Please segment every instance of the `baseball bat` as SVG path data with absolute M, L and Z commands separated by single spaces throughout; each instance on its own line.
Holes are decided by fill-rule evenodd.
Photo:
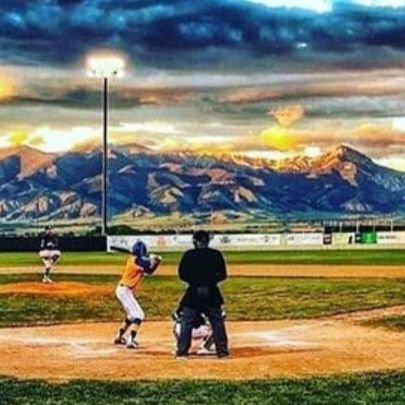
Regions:
M 123 253 L 125 253 L 133 255 L 133 252 L 127 248 L 120 247 L 116 246 L 110 246 L 110 248 L 111 250 Z
M 130 250 L 126 248 L 115 246 L 110 246 L 110 249 L 119 252 L 129 254 L 133 256 L 135 256 L 135 254 Z M 151 253 L 150 257 L 155 256 L 159 261 L 160 262 L 162 261 L 162 257 L 161 256 L 153 255 Z

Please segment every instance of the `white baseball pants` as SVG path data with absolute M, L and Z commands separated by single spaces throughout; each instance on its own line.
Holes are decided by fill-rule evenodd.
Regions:
M 119 284 L 116 289 L 116 297 L 121 303 L 124 308 L 128 320 L 133 321 L 136 319 L 143 321 L 145 317 L 145 315 L 141 307 L 135 297 L 131 289 L 125 286 Z

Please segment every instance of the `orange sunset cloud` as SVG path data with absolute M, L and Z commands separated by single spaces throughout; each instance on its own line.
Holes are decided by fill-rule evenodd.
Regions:
M 282 107 L 277 108 L 269 111 L 267 115 L 273 116 L 277 121 L 280 126 L 287 128 L 299 121 L 304 117 L 304 109 L 301 105 L 297 104 L 298 105 L 290 105 Z
M 15 93 L 16 92 L 15 85 L 12 81 L 3 77 L 0 77 L 0 100 L 5 100 L 12 97 Z

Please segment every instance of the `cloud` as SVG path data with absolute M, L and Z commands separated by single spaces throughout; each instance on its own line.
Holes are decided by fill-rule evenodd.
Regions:
M 392 129 L 394 130 L 401 131 L 405 132 L 405 117 L 394 117 L 392 121 Z
M 231 90 L 224 95 L 218 100 L 222 103 L 243 104 L 272 100 L 284 97 L 283 96 L 283 92 L 270 89 L 259 88 L 255 87 L 244 87 Z
M 388 2 L 379 1 L 370 3 L 316 0 L 309 2 L 290 0 L 286 2 L 256 1 L 202 0 L 195 2 L 184 0 L 126 1 L 118 0 L 90 1 L 86 0 L 64 1 L 60 0 L 6 1 L 2 0 L 1 5 L 0 57 L 5 60 L 28 64 L 42 64 L 64 65 L 77 63 L 84 54 L 96 47 L 109 47 L 123 50 L 139 63 L 156 66 L 178 68 L 200 67 L 257 68 L 257 60 L 263 61 L 267 67 L 275 65 L 275 58 L 282 60 L 285 56 L 304 62 L 310 60 L 320 66 L 333 59 L 333 54 L 338 55 L 340 62 L 365 67 L 374 63 L 392 63 L 405 48 L 405 41 L 402 34 L 405 26 L 405 5 L 396 1 L 397 8 L 387 7 Z M 351 60 L 350 55 L 359 52 L 367 58 Z M 243 63 L 235 65 L 236 59 Z
M 405 145 L 405 131 L 394 129 L 389 125 L 364 122 L 360 124 L 344 127 L 332 122 L 328 124 L 309 129 L 301 128 L 285 128 L 275 125 L 262 130 L 258 133 L 252 134 L 245 139 L 245 148 L 257 151 L 272 151 L 302 153 L 309 150 L 317 151 L 343 144 L 348 144 L 360 149 L 370 154 L 370 156 L 377 158 L 389 158 L 396 154 L 403 153 Z
M 353 132 L 353 137 L 351 141 L 369 148 L 376 148 L 384 155 L 389 153 L 389 149 L 403 149 L 405 146 L 405 131 L 394 129 L 392 127 L 365 123 L 355 128 Z
M 11 98 L 16 94 L 17 90 L 17 86 L 15 80 L 8 69 L 0 69 L 0 102 L 9 100 Z
M 29 82 L 25 83 L 25 86 L 18 91 L 9 92 L 7 97 L 1 97 L 2 86 L 0 81 L 0 105 L 32 105 L 57 106 L 77 109 L 82 108 L 95 109 L 100 108 L 101 103 L 100 99 L 102 90 L 98 82 L 89 82 L 85 84 L 70 83 L 69 80 L 62 80 L 56 84 Z M 137 88 L 115 85 L 110 87 L 110 102 L 115 108 L 122 109 L 126 109 L 142 105 L 171 105 L 184 102 L 190 99 L 191 95 L 191 91 L 186 89 L 148 88 Z
M 317 155 L 326 149 L 343 144 L 348 144 L 365 152 L 375 158 L 387 158 L 403 152 L 405 144 L 405 132 L 392 129 L 390 125 L 380 125 L 364 122 L 360 124 L 344 127 L 332 122 L 328 124 L 309 129 L 302 128 L 284 127 L 274 125 L 256 132 L 248 132 L 237 135 L 211 135 L 201 134 L 185 131 L 181 128 L 168 123 L 159 123 L 148 122 L 134 126 L 126 125 L 120 125 L 121 131 L 113 127 L 111 140 L 122 144 L 135 142 L 156 151 L 166 152 L 171 151 L 196 151 L 204 153 L 217 154 L 231 153 L 264 156 L 271 154 L 275 156 L 279 153 L 292 155 L 296 154 Z M 125 127 L 129 131 L 122 131 Z
M 159 121 L 148 121 L 150 122 L 136 123 L 123 123 L 118 127 L 113 127 L 110 129 L 116 133 L 125 132 L 123 133 L 129 133 L 146 132 L 154 134 L 175 135 L 181 132 L 172 124 L 167 122 Z
M 78 144 L 79 144 L 91 141 L 96 141 L 99 139 L 98 130 L 90 127 L 73 127 L 67 130 L 61 130 L 61 129 L 44 126 L 36 129 L 28 138 L 24 143 L 24 144 L 32 146 L 40 146 L 41 149 L 47 152 L 57 152 L 69 150 L 73 148 Z M 41 144 L 37 144 L 37 140 L 41 140 Z
M 99 142 L 99 130 L 89 127 L 73 127 L 65 130 L 55 127 L 41 126 L 32 131 L 20 130 L 13 131 L 0 135 L 0 147 L 17 146 L 25 145 L 28 146 L 38 148 L 46 152 L 57 152 L 72 150 L 76 145 L 88 142 L 94 143 Z
M 331 12 L 333 8 L 333 1 L 329 0 L 307 0 L 304 2 L 301 0 L 247 0 L 251 2 L 264 5 L 268 7 L 279 8 L 298 8 L 316 11 L 317 13 Z
M 262 131 L 260 135 L 261 139 L 265 146 L 275 150 L 284 151 L 292 150 L 296 148 L 298 140 L 296 138 L 297 134 L 287 129 L 277 126 L 273 126 Z
M 275 109 L 271 109 L 268 113 L 268 115 L 273 116 L 281 127 L 287 128 L 299 121 L 304 117 L 304 109 L 302 105 L 297 104 L 295 105 L 288 105 L 283 107 L 279 107 Z
M 44 140 L 41 136 L 28 133 L 24 131 L 20 130 L 21 131 L 14 131 L 9 134 L 6 138 L 6 142 L 7 144 L 16 146 L 25 145 L 35 146 L 36 147 L 41 146 L 44 144 Z
M 288 111 L 290 105 L 300 105 L 305 110 L 306 124 L 316 125 L 316 119 L 341 120 L 343 124 L 346 121 L 357 120 L 389 118 L 401 116 L 405 108 L 405 101 L 403 97 L 405 90 L 405 84 L 402 71 L 396 69 L 371 71 L 366 74 L 358 72 L 340 72 L 281 75 L 274 75 L 265 79 L 259 86 L 255 85 L 224 88 L 212 102 L 214 110 L 232 116 L 254 120 L 258 120 L 264 117 L 269 111 Z
M 222 103 L 231 103 L 236 104 L 262 102 L 264 101 L 301 99 L 312 97 L 342 97 L 365 96 L 390 96 L 401 95 L 405 90 L 405 84 L 402 70 L 394 69 L 368 71 L 366 75 L 364 72 L 342 72 L 338 71 L 311 73 L 277 74 L 262 77 L 260 85 L 254 84 L 253 79 L 251 85 L 243 85 L 225 90 L 219 101 Z
M 377 163 L 381 165 L 386 166 L 399 171 L 405 172 L 405 155 L 400 155 L 396 156 L 388 157 L 386 158 L 376 159 Z
M 0 101 L 6 101 L 11 99 L 14 95 L 14 90 L 13 88 L 8 82 L 0 80 Z

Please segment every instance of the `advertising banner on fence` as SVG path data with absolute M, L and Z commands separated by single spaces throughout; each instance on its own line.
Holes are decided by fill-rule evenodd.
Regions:
M 281 234 L 238 234 L 234 235 L 215 235 L 212 241 L 211 246 L 221 248 L 230 247 L 228 248 L 237 247 L 256 247 L 277 246 L 281 244 Z
M 347 245 L 354 244 L 355 242 L 355 233 L 353 232 L 351 233 L 333 233 L 332 238 L 332 244 L 335 245 Z
M 290 233 L 292 234 L 288 234 L 284 235 L 286 245 L 291 246 L 305 246 L 303 245 L 312 246 L 323 245 L 324 238 L 324 234 L 322 233 Z
M 130 249 L 137 240 L 142 239 L 147 245 L 151 249 L 164 250 L 177 249 L 181 250 L 189 248 L 192 246 L 192 235 L 144 235 L 140 236 L 136 235 L 131 236 L 108 236 L 108 251 L 111 251 L 110 247 L 113 246 L 125 247 Z
M 191 233 L 186 235 L 156 235 L 134 236 L 108 236 L 108 250 L 111 251 L 110 246 L 116 246 L 130 248 L 138 239 L 142 239 L 149 247 L 150 249 L 165 250 L 185 250 L 192 247 L 192 237 Z M 240 247 L 253 247 L 262 248 L 279 246 L 281 243 L 281 234 L 238 234 L 236 235 L 215 235 L 211 242 L 211 247 L 221 248 L 236 249 Z
M 360 243 L 365 244 L 376 244 L 377 242 L 377 233 L 375 232 L 364 232 L 360 234 Z
M 377 237 L 377 243 L 379 244 L 386 245 L 393 244 L 391 245 L 401 244 L 405 244 L 405 232 L 378 232 Z

